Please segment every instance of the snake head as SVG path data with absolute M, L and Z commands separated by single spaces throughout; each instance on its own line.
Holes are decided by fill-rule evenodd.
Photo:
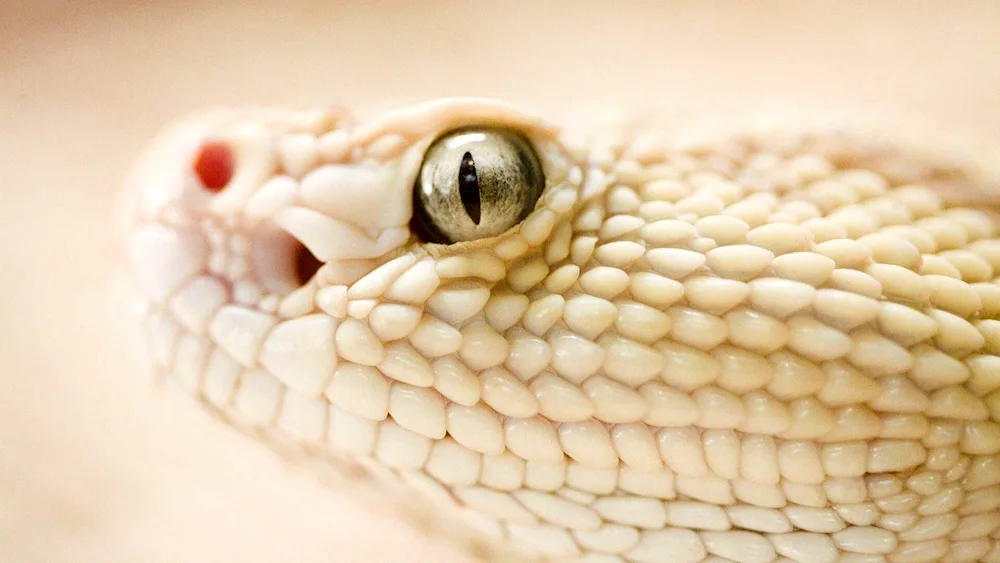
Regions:
M 424 104 L 357 125 L 338 111 L 222 111 L 199 115 L 168 129 L 145 154 L 130 181 L 129 261 L 146 303 L 144 327 L 155 366 L 239 426 L 349 464 L 417 502 L 426 519 L 451 513 L 471 528 L 507 538 L 518 548 L 552 557 L 613 552 L 615 561 L 699 561 L 711 554 L 738 561 L 747 552 L 766 562 L 785 554 L 807 561 L 833 561 L 842 552 L 913 554 L 921 548 L 890 527 L 869 526 L 881 500 L 906 488 L 927 513 L 977 514 L 997 509 L 996 469 L 1000 453 L 1000 222 L 989 204 L 955 205 L 941 196 L 985 187 L 967 165 L 894 146 L 877 134 L 845 132 L 840 125 L 679 141 L 630 127 L 579 137 L 497 101 L 452 99 Z M 838 536 L 824 524 L 845 519 L 857 525 Z M 791 530 L 815 534 L 806 546 Z
M 365 424 L 391 422 L 389 395 L 399 395 L 403 426 L 418 426 L 418 438 L 445 438 L 447 407 L 457 419 L 479 417 L 464 441 L 494 455 L 504 451 L 499 415 L 481 403 L 480 372 L 490 368 L 504 372 L 495 395 L 504 412 L 534 416 L 539 407 L 525 385 L 502 368 L 511 350 L 501 333 L 519 322 L 532 290 L 548 270 L 540 253 L 561 261 L 569 255 L 570 214 L 581 198 L 583 172 L 552 126 L 505 104 L 488 100 L 452 99 L 416 106 L 357 126 L 339 111 L 230 110 L 203 112 L 168 127 L 142 155 L 128 183 L 128 260 L 147 305 L 145 323 L 154 364 L 229 418 L 257 428 L 283 427 L 296 440 L 322 441 L 329 434 L 330 416 L 356 417 Z M 470 154 L 475 153 L 476 218 L 461 198 Z M 431 186 L 441 178 L 454 179 L 453 191 L 420 199 L 420 185 Z M 441 156 L 428 156 L 435 145 Z

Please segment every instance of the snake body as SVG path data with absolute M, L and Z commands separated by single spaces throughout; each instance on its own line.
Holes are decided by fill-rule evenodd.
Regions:
M 685 141 L 647 124 L 590 132 L 560 128 L 499 101 L 450 98 L 416 106 L 358 125 L 341 111 L 223 110 L 198 114 L 167 129 L 145 152 L 129 182 L 128 256 L 144 305 L 142 322 L 152 364 L 234 423 L 271 439 L 301 446 L 358 479 L 372 480 L 427 515 L 460 523 L 445 533 L 495 539 L 528 558 L 598 562 L 1000 562 L 1000 216 L 987 200 L 960 206 L 952 196 L 995 188 L 977 167 L 839 127 L 739 132 Z M 546 181 L 540 198 L 528 216 L 498 236 L 449 244 L 425 244 L 410 229 L 418 170 L 430 143 L 448 130 L 481 126 L 517 130 L 535 147 Z

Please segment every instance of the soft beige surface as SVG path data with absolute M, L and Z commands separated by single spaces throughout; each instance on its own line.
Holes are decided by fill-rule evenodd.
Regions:
M 488 2 L 302 3 L 289 7 L 247 1 L 227 8 L 191 2 L 62 2 L 47 0 L 0 4 L 0 261 L 0 460 L 0 561 L 425 561 L 461 560 L 457 554 L 422 540 L 416 532 L 381 516 L 363 517 L 358 504 L 340 496 L 151 383 L 124 339 L 110 329 L 107 282 L 116 259 L 112 215 L 117 186 L 140 144 L 171 116 L 208 104 L 255 103 L 304 104 L 331 103 L 383 107 L 444 95 L 496 95 L 544 112 L 579 103 L 610 101 L 629 107 L 667 106 L 740 108 L 789 102 L 813 108 L 916 115 L 1000 140 L 1000 8 L 996 2 L 857 4 L 732 3 L 724 7 L 690 3 L 549 3 L 540 8 L 497 8 Z

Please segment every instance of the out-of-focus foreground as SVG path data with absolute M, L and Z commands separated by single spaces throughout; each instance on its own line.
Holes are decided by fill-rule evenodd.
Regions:
M 0 328 L 0 560 L 7 562 L 424 561 L 459 561 L 462 557 L 386 517 L 361 514 L 358 503 L 342 498 L 180 400 L 158 391 L 113 327 L 106 294 L 116 258 L 113 212 L 118 187 L 139 146 L 171 117 L 205 105 L 341 103 L 360 108 L 388 107 L 444 95 L 490 95 L 545 113 L 583 102 L 612 102 L 626 109 L 675 105 L 705 112 L 789 103 L 819 109 L 916 116 L 1000 140 L 1000 4 L 995 2 L 825 3 L 759 2 L 755 3 L 441 2 L 66 2 L 43 0 L 0 3 Z

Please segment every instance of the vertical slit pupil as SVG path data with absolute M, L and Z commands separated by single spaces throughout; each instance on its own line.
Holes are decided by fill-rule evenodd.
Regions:
M 481 200 L 480 187 L 474 160 L 470 152 L 465 152 L 459 168 L 459 190 L 462 203 L 467 213 L 474 223 L 479 226 L 481 219 Z

